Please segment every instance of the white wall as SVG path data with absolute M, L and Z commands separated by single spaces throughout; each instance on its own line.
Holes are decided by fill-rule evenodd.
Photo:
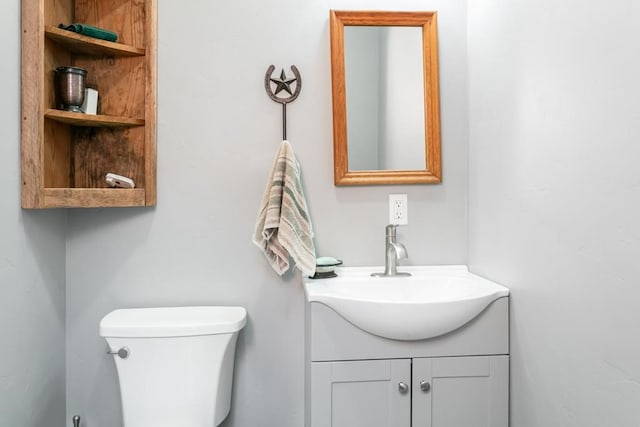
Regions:
M 318 255 L 334 255 L 353 266 L 384 263 L 384 227 L 387 221 L 387 194 L 406 191 L 413 221 L 398 234 L 409 250 L 410 264 L 466 263 L 466 113 L 466 0 L 345 1 L 287 0 L 231 2 L 191 1 L 159 1 L 159 197 L 156 209 L 73 210 L 69 214 L 67 269 L 68 361 L 68 414 L 82 413 L 90 426 L 119 426 L 121 414 L 114 362 L 104 355 L 105 344 L 98 334 L 98 322 L 108 311 L 123 307 L 192 304 L 240 304 L 247 308 L 250 322 L 239 337 L 233 407 L 227 426 L 301 427 L 303 423 L 303 296 L 298 274 L 279 279 L 250 240 L 262 191 L 281 136 L 281 108 L 266 96 L 263 86 L 264 73 L 271 63 L 279 67 L 297 65 L 305 82 L 299 99 L 288 107 L 289 135 L 301 163 L 316 231 Z M 429 186 L 335 188 L 333 182 L 330 64 L 328 16 L 330 9 L 377 9 L 438 10 L 440 32 L 444 185 Z
M 640 289 L 640 175 L 638 165 L 640 157 L 640 59 L 638 52 L 640 5 L 636 0 L 614 0 L 607 2 L 572 0 L 557 2 L 549 0 L 481 0 L 469 3 L 470 126 L 469 261 L 472 270 L 511 287 L 512 427 L 634 427 L 640 424 L 640 342 L 638 338 Z
M 0 27 L 3 33 L 3 41 L 0 45 L 0 56 L 4 59 L 0 68 L 0 114 L 2 121 L 0 150 L 0 283 L 0 426 L 40 427 L 47 425 L 65 425 L 65 301 L 64 296 L 66 215 L 64 211 L 37 212 L 20 210 L 20 0 L 6 0 L 0 6 Z

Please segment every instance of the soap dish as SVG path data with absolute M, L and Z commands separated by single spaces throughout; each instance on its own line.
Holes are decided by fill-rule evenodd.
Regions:
M 316 261 L 316 271 L 314 275 L 309 278 L 314 279 L 321 279 L 337 277 L 337 275 L 334 270 L 338 266 L 342 265 L 343 261 L 332 257 L 319 257 Z

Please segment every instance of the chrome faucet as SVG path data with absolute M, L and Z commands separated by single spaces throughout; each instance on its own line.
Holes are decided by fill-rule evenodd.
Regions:
M 397 271 L 397 261 L 400 259 L 408 258 L 408 254 L 404 245 L 396 241 L 396 230 L 397 226 L 389 223 L 386 227 L 385 262 L 385 271 L 382 273 L 372 273 L 371 276 L 378 277 L 387 277 L 410 276 L 410 273 Z

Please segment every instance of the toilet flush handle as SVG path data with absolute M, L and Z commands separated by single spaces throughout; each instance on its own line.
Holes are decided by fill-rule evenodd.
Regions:
M 128 347 L 123 347 L 116 351 L 109 349 L 108 348 L 107 354 L 118 355 L 120 358 L 125 359 L 129 357 L 130 353 L 130 351 Z

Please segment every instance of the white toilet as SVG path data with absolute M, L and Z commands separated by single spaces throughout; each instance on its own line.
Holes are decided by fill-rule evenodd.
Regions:
M 230 409 L 235 350 L 238 333 L 246 325 L 246 310 L 242 307 L 171 307 L 115 310 L 104 317 L 100 324 L 100 335 L 105 338 L 114 356 L 119 379 L 124 423 L 124 427 L 213 427 L 219 425 L 228 414 Z

